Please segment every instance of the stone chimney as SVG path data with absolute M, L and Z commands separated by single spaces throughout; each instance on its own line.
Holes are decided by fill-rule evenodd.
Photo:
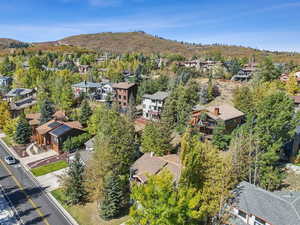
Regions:
M 214 109 L 214 113 L 216 116 L 220 115 L 220 111 L 219 107 L 215 107 Z

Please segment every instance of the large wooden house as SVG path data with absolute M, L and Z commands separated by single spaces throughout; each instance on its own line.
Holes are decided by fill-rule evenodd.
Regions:
M 205 107 L 203 106 L 194 106 L 192 114 L 192 118 L 190 122 L 192 126 L 198 128 L 200 132 L 201 132 L 207 135 L 211 135 L 218 122 L 220 121 L 224 122 L 225 127 L 227 132 L 230 132 L 244 121 L 244 113 L 240 111 L 232 106 L 228 104 L 221 104 L 223 105 Z
M 62 151 L 63 143 L 67 138 L 77 136 L 84 133 L 84 131 L 80 123 L 76 121 L 70 122 L 65 122 L 54 119 L 36 128 L 34 132 L 33 133 L 33 139 L 39 147 L 40 147 L 46 150 L 53 150 L 60 154 Z

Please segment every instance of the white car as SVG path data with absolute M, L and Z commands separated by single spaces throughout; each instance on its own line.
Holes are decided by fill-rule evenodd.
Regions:
M 12 156 L 6 156 L 4 159 L 5 162 L 9 165 L 11 165 L 16 163 L 16 159 Z

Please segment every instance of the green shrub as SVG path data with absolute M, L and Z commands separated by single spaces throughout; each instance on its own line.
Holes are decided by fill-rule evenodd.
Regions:
M 83 133 L 85 134 L 81 134 L 81 135 L 69 138 L 63 143 L 63 151 L 68 151 L 72 150 L 77 149 L 83 146 L 85 142 L 87 142 L 91 137 L 92 136 L 88 133 Z

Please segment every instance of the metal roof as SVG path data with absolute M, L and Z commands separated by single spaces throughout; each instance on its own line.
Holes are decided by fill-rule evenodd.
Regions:
M 68 132 L 74 128 L 72 128 L 66 125 L 62 125 L 58 127 L 50 132 L 51 135 L 58 137 Z

